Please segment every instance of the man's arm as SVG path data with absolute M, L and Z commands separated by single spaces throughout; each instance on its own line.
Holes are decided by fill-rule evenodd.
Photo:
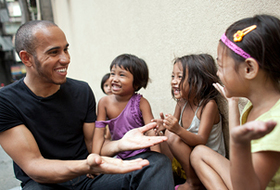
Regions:
M 122 139 L 114 141 L 106 140 L 101 150 L 101 155 L 108 156 L 113 156 L 120 152 L 125 151 L 132 150 L 136 150 L 150 147 L 165 141 L 167 140 L 167 136 L 144 136 L 145 132 L 156 127 L 157 124 L 154 122 L 146 125 L 142 127 L 133 129 L 129 131 L 124 135 Z
M 19 125 L 8 130 L 0 133 L 0 143 L 3 148 L 12 159 L 23 169 L 25 173 L 35 181 L 40 182 L 49 182 L 53 183 L 68 180 L 77 176 L 83 174 L 88 170 L 88 166 L 86 164 L 86 160 L 76 162 L 70 161 L 64 161 L 44 159 L 41 154 L 37 144 L 33 136 L 29 130 L 23 125 Z M 67 164 L 63 164 L 63 162 L 67 162 Z
M 138 159 L 130 161 L 123 161 L 119 159 L 109 158 L 105 157 L 101 157 L 96 154 L 90 154 L 87 159 L 81 160 L 71 160 L 67 161 L 46 159 L 42 157 L 41 153 L 35 140 L 33 136 L 29 130 L 23 125 L 20 125 L 0 133 L 0 144 L 6 152 L 24 171 L 27 175 L 35 181 L 39 183 L 57 183 L 67 181 L 81 175 L 91 173 L 125 173 L 140 169 L 150 163 L 146 160 Z

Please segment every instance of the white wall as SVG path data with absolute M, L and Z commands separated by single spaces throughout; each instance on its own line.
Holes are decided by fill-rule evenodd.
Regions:
M 112 60 L 121 53 L 129 53 L 134 54 L 144 59 L 148 64 L 152 81 L 146 90 L 139 91 L 150 101 L 155 118 L 161 111 L 173 114 L 175 102 L 171 97 L 170 88 L 170 83 L 172 67 L 172 61 L 176 56 L 180 56 L 192 53 L 209 53 L 216 59 L 216 50 L 219 38 L 230 24 L 239 19 L 257 14 L 261 14 L 265 13 L 280 16 L 280 0 L 219 0 L 194 0 L 96 0 L 52 0 L 55 21 L 65 32 L 70 44 L 71 63 L 68 76 L 74 78 L 84 80 L 88 82 L 92 88 L 96 96 L 97 101 L 104 95 L 100 88 L 100 82 L 103 75 L 109 71 L 109 66 Z

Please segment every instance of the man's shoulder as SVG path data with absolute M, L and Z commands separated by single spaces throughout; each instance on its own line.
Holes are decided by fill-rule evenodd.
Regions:
M 22 80 L 24 79 L 20 79 L 20 80 L 14 82 L 0 89 L 0 96 L 7 96 L 11 94 L 11 95 L 14 94 L 15 94 L 19 91 L 23 89 L 23 84 Z

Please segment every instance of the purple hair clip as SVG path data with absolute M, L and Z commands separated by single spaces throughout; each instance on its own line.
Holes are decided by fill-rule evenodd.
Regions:
M 223 34 L 221 38 L 221 41 L 229 48 L 237 54 L 241 56 L 246 59 L 249 58 L 251 58 L 251 56 L 235 44 L 227 38 L 225 34 Z

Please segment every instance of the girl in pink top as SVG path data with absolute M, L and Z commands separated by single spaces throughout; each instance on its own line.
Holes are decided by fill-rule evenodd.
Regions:
M 136 92 L 142 88 L 146 88 L 149 78 L 149 74 L 147 65 L 144 60 L 130 54 L 122 54 L 114 59 L 110 66 L 110 72 L 111 90 L 113 94 L 101 98 L 98 104 L 96 127 L 94 132 L 92 152 L 102 155 L 102 146 L 106 146 L 107 139 L 104 139 L 104 134 L 105 126 L 108 125 L 111 134 L 112 140 L 119 140 L 130 130 L 144 125 L 151 122 L 153 116 L 149 102 Z M 117 157 L 124 159 L 149 150 L 150 149 L 140 149 L 142 150 L 118 152 Z M 159 144 L 151 148 L 151 149 L 159 152 Z M 155 135 L 154 130 L 149 130 L 146 135 Z

